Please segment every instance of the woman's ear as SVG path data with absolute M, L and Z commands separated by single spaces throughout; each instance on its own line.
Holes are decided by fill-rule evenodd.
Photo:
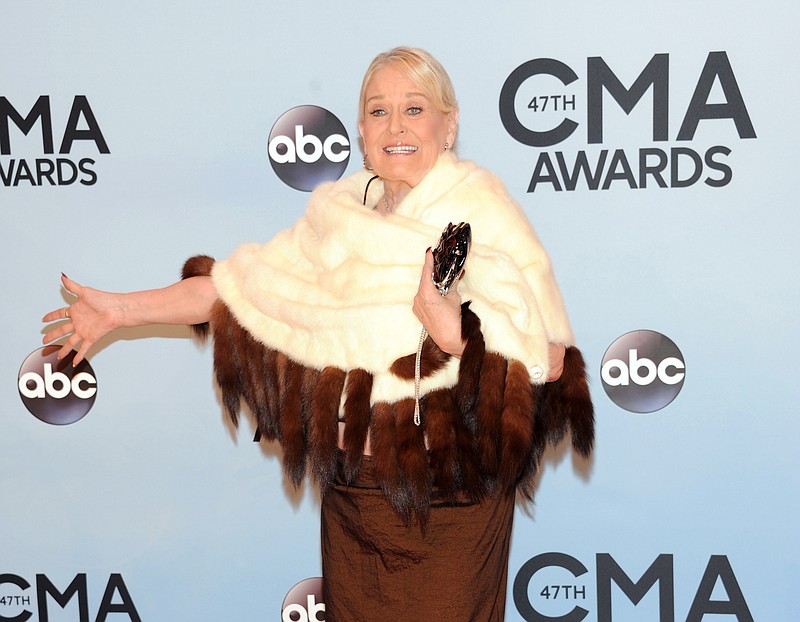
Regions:
M 459 115 L 459 110 L 455 107 L 448 115 L 447 142 L 451 146 L 455 144 L 455 140 L 457 132 Z

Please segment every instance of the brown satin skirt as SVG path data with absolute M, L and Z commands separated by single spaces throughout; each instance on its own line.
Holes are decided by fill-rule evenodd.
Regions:
M 322 500 L 322 564 L 327 622 L 384 622 L 388 620 L 474 622 L 501 622 L 504 618 L 509 551 L 514 509 L 514 492 L 488 498 L 478 505 L 465 499 L 442 502 L 433 497 L 427 531 L 423 534 L 418 526 L 406 527 L 387 503 L 373 476 L 370 456 L 364 456 L 360 474 L 351 486 L 344 485 L 340 476 Z

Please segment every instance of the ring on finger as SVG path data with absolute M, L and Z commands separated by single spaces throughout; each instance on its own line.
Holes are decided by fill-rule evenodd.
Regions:
M 64 314 L 65 318 L 70 318 L 70 314 L 69 307 L 68 307 L 64 309 Z

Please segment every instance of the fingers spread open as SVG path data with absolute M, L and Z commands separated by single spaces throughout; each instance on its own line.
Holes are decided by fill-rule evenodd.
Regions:
M 43 339 L 43 343 L 47 344 L 57 340 L 73 331 L 73 327 L 71 322 L 67 322 L 54 327 L 46 333 Z

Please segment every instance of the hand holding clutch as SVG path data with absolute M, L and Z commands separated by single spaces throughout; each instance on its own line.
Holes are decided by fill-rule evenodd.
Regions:
M 461 274 L 464 266 L 471 243 L 471 228 L 469 223 L 463 222 L 456 225 L 449 223 L 443 231 L 436 247 L 433 251 L 434 268 L 432 278 L 435 285 L 442 296 L 446 296 Z

